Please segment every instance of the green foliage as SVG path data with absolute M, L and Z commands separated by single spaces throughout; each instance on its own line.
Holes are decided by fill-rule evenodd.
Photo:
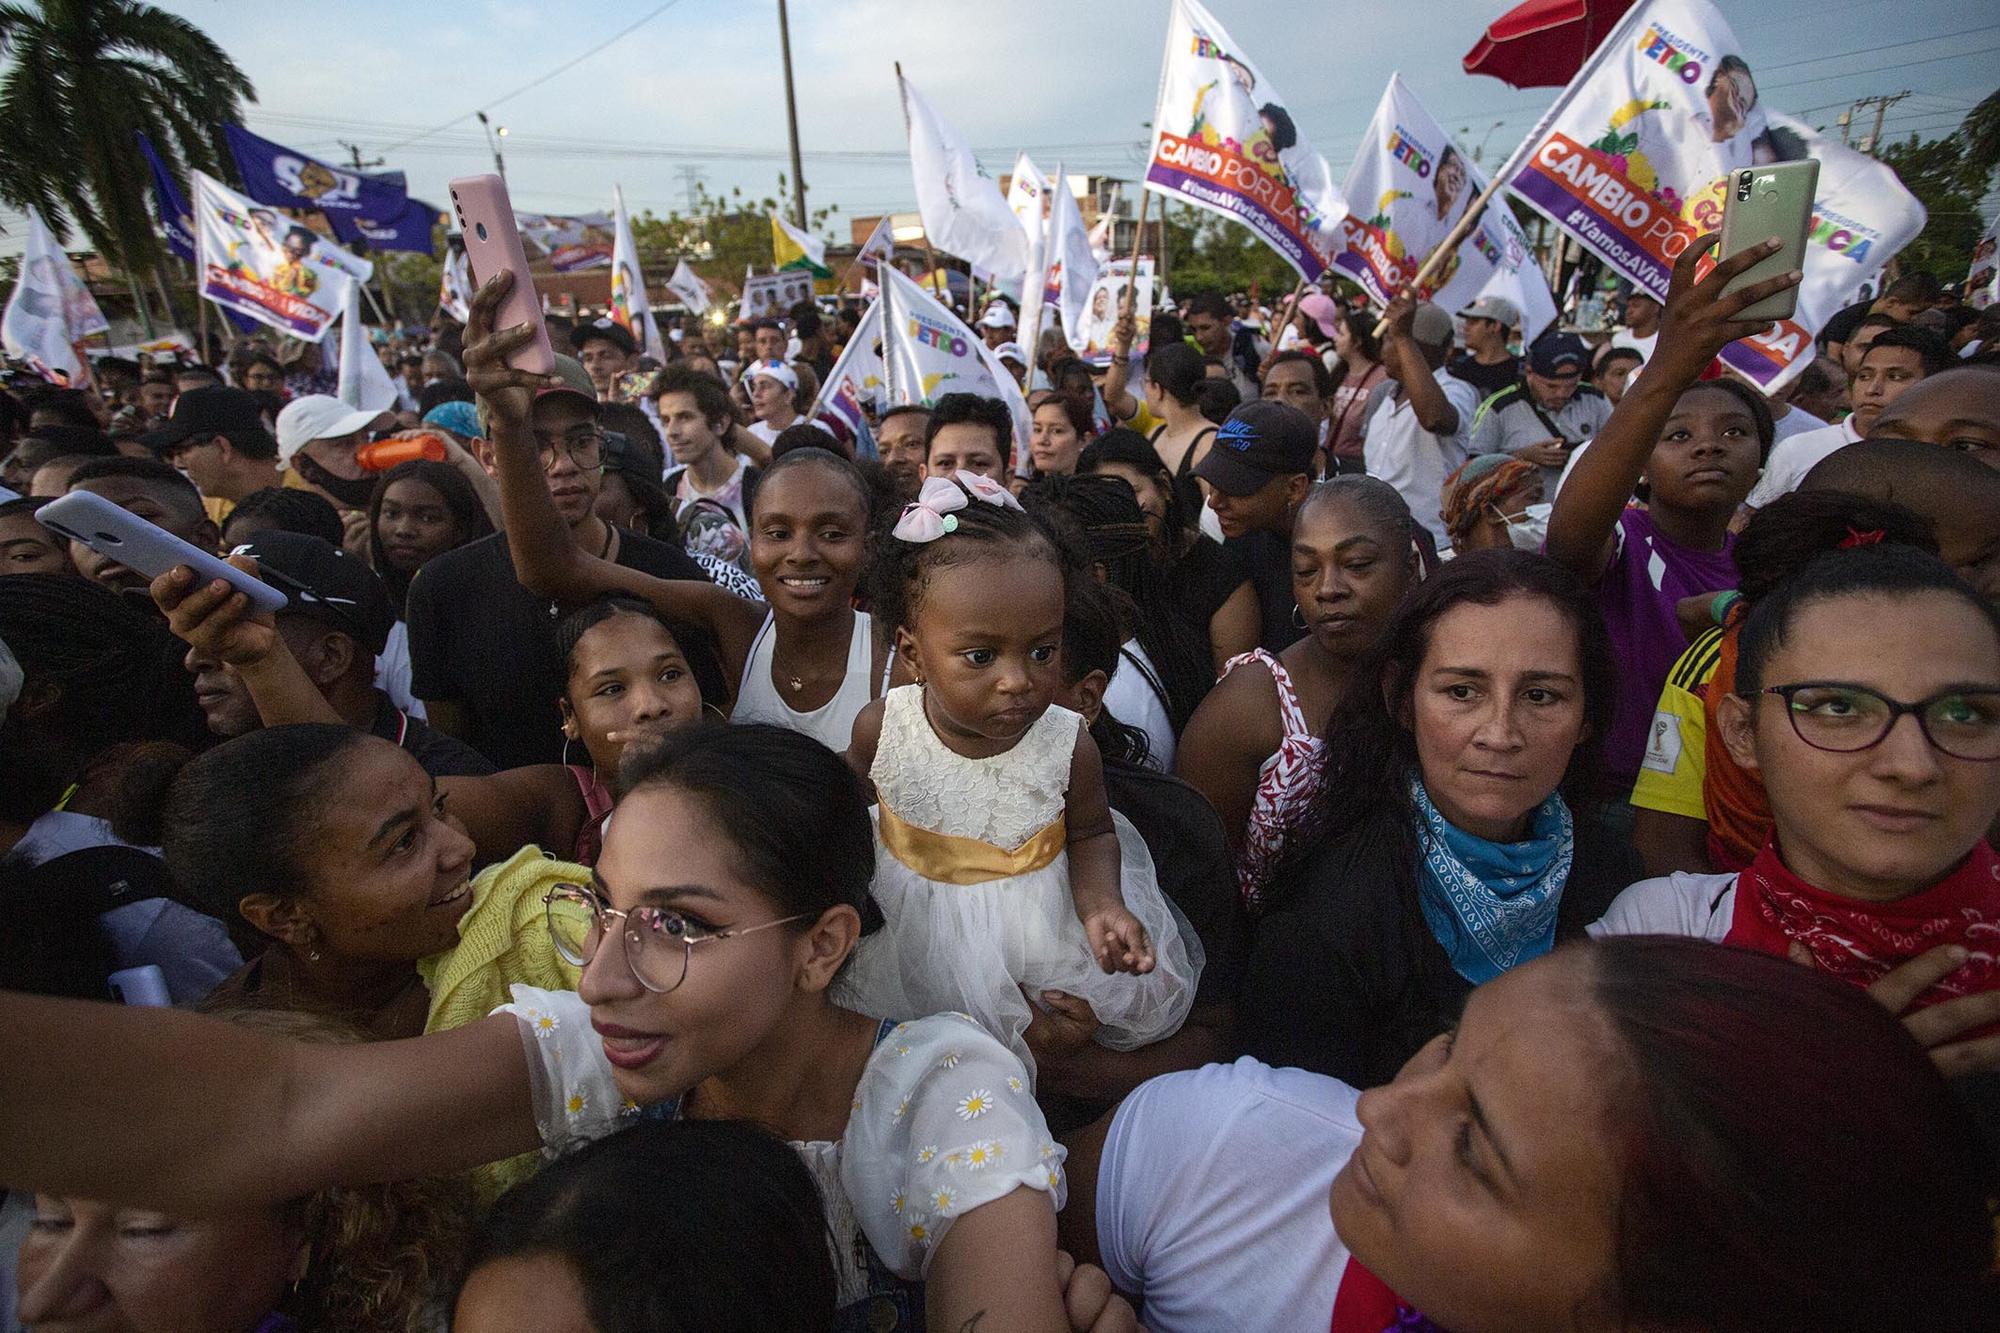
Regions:
M 1263 296 L 1284 296 L 1298 280 L 1294 269 L 1244 225 L 1203 209 L 1167 204 L 1155 197 L 1153 217 L 1164 217 L 1168 287 L 1178 297 L 1211 290 L 1227 293 L 1250 290 L 1254 285 Z
M 387 286 L 390 308 L 399 321 L 427 323 L 431 314 L 437 307 L 442 275 L 443 242 L 440 235 L 438 257 L 410 252 L 374 252 L 368 256 L 376 266 L 378 280 Z
M 218 174 L 228 159 L 221 126 L 241 119 L 241 102 L 256 100 L 251 82 L 215 42 L 187 20 L 135 0 L 41 0 L 0 5 L 0 43 L 11 58 L 0 80 L 0 197 L 17 207 L 37 209 L 61 240 L 79 226 L 98 253 L 119 259 L 131 273 L 154 270 L 162 254 L 148 202 L 148 170 L 133 135 L 144 130 L 177 173 L 190 166 Z
M 1928 271 L 1947 283 L 1962 280 L 1968 271 L 1972 249 L 1986 224 L 1980 206 L 1993 182 L 1995 167 L 2000 164 L 2000 91 L 1983 100 L 1953 134 L 1923 142 L 1913 135 L 1905 141 L 1884 143 L 1879 155 L 1924 206 L 1928 220 L 1921 234 L 1900 252 L 1897 260 L 1904 271 Z
M 643 269 L 651 281 L 662 282 L 682 257 L 711 277 L 738 285 L 746 266 L 768 272 L 774 260 L 770 216 L 777 213 L 791 219 L 788 179 L 780 172 L 775 194 L 755 199 L 746 196 L 740 187 L 732 188 L 726 197 L 712 194 L 699 184 L 695 188 L 692 212 L 672 211 L 662 218 L 647 210 L 632 218 L 633 239 Z M 837 205 L 810 211 L 808 231 L 822 235 L 838 209 Z

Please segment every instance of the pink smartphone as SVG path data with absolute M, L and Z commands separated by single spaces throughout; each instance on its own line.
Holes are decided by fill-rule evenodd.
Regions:
M 503 269 L 514 273 L 514 282 L 497 315 L 494 327 L 502 329 L 525 323 L 535 330 L 534 340 L 509 357 L 509 363 L 517 369 L 543 374 L 554 372 L 555 360 L 505 183 L 499 175 L 485 174 L 450 180 L 449 187 L 454 214 L 462 232 L 475 289 Z

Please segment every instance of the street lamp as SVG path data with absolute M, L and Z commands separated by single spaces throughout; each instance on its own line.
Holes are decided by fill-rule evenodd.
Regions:
M 494 158 L 497 172 L 504 182 L 506 176 L 503 156 L 497 139 L 504 139 L 508 132 L 505 126 L 493 127 L 484 111 L 477 111 L 476 116 L 486 133 L 489 146 Z

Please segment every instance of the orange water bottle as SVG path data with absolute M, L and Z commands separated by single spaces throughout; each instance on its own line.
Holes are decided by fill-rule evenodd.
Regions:
M 403 436 L 365 444 L 356 449 L 355 457 L 360 466 L 370 472 L 383 472 L 403 463 L 423 459 L 442 462 L 447 458 L 448 451 L 445 443 L 438 435 L 426 434 Z

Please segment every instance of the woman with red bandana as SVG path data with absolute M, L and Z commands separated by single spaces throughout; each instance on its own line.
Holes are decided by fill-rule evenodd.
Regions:
M 2000 863 L 1985 835 L 2000 810 L 2000 615 L 1937 559 L 1903 545 L 1867 545 L 1822 556 L 1755 605 L 1739 638 L 1733 693 L 1718 704 L 1716 723 L 1732 759 L 1762 780 L 1773 820 L 1771 836 L 1741 874 L 1674 874 L 1633 885 L 1591 930 L 1600 935 L 1663 933 L 1694 935 L 1805 962 L 1861 987 L 1876 987 L 1891 972 L 1937 950 L 1925 970 L 1951 965 L 1915 995 L 1918 1009 L 1955 1001 L 1963 1025 L 1939 1015 L 1927 1020 L 1937 1060 L 1950 1071 L 2000 1063 L 2000 1039 L 1951 1040 L 2000 1017 Z

